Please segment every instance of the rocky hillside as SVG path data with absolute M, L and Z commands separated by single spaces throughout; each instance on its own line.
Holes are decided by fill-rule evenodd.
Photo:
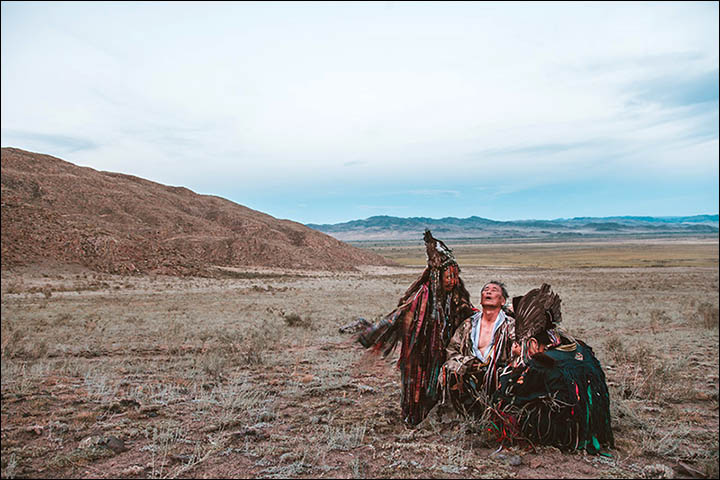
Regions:
M 167 186 L 129 175 L 100 171 L 76 165 L 48 155 L 33 153 L 14 148 L 1 148 L 2 269 L 23 265 L 48 263 L 80 264 L 95 270 L 109 273 L 150 272 L 175 275 L 208 273 L 213 266 L 240 267 L 250 266 L 321 270 L 351 270 L 360 265 L 389 265 L 393 262 L 371 252 L 353 247 L 296 222 L 278 219 L 219 197 L 196 194 L 186 188 Z

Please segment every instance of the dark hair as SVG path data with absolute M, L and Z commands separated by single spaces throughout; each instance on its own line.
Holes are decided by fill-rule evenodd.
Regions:
M 540 344 L 546 345 L 550 344 L 551 341 L 548 335 L 546 330 L 541 330 L 541 331 L 534 335 L 533 336 L 538 342 Z
M 482 287 L 481 292 L 489 285 L 492 284 L 497 285 L 501 290 L 503 297 L 507 300 L 509 299 L 509 295 L 506 286 L 503 282 L 495 280 L 492 280 L 488 282 Z

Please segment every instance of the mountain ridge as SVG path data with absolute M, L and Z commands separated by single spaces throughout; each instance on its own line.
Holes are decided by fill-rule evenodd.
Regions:
M 465 218 L 445 217 L 438 219 L 426 217 L 395 217 L 383 215 L 333 224 L 306 224 L 307 226 L 345 241 L 415 239 L 426 227 L 446 238 L 554 238 L 561 237 L 576 238 L 610 234 L 623 235 L 646 235 L 650 234 L 677 235 L 707 234 L 718 233 L 718 214 L 702 214 L 690 216 L 624 216 L 559 218 L 550 220 L 540 219 L 530 219 L 502 221 L 473 216 Z

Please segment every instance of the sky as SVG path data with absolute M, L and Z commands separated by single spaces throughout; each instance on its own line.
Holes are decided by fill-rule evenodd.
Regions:
M 198 193 L 216 195 L 277 217 L 305 223 L 335 223 L 381 215 L 440 218 L 477 216 L 498 220 L 540 219 L 626 215 L 677 216 L 718 213 L 718 2 L 102 2 L 2 2 L 1 7 L 1 145 L 49 154 L 78 165 L 134 175 L 164 184 L 184 186 Z

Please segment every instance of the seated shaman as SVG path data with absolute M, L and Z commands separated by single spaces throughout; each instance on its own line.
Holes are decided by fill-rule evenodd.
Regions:
M 583 449 L 592 454 L 598 453 L 601 448 L 613 447 L 614 442 L 610 419 L 609 394 L 604 373 L 591 348 L 581 341 L 572 338 L 556 327 L 561 320 L 560 299 L 546 283 L 538 289 L 533 289 L 524 296 L 512 298 L 515 317 L 515 330 L 519 354 L 500 376 L 500 386 L 493 396 L 492 418 L 496 421 L 501 441 L 523 440 L 538 444 L 551 445 L 567 450 Z
M 504 284 L 498 281 L 490 281 L 481 290 L 481 309 L 465 320 L 456 330 L 447 348 L 447 360 L 443 366 L 439 381 L 444 394 L 448 396 L 455 410 L 464 415 L 470 414 L 481 415 L 489 404 L 490 397 L 498 385 L 498 374 L 511 359 L 511 350 L 513 335 L 513 323 L 510 312 L 504 308 L 508 295 Z

